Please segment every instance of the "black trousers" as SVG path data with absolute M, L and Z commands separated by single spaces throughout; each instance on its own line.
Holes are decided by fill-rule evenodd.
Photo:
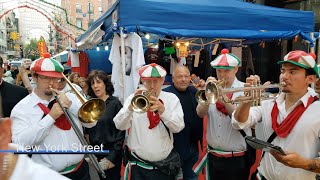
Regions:
M 258 171 L 257 171 L 253 173 L 250 179 L 251 180 L 259 180 L 257 177 L 257 175 Z M 263 180 L 267 180 L 265 177 L 260 174 L 260 179 Z
M 210 179 L 213 180 L 248 180 L 250 172 L 250 168 L 246 156 L 232 157 L 224 158 L 226 157 L 217 157 L 210 153 L 208 155 L 209 165 L 209 169 Z
M 89 168 L 88 163 L 85 159 L 82 164 L 77 171 L 66 174 L 63 175 L 73 180 L 90 180 Z
M 155 169 L 151 170 L 143 168 L 137 165 L 133 165 L 131 171 L 131 180 L 175 180 L 175 176 L 173 175 L 168 175 L 164 173 L 163 173 L 157 169 Z

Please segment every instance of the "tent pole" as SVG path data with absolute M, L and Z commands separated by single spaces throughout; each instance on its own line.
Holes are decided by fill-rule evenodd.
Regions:
M 316 41 L 315 37 L 314 39 L 314 34 L 312 31 L 310 34 L 311 39 L 314 41 L 314 46 L 312 47 L 309 42 L 308 45 L 310 48 L 309 47 L 309 52 L 315 53 Z
M 121 47 L 120 55 L 121 59 L 120 57 L 121 62 L 120 64 L 121 68 L 120 77 L 120 86 L 125 88 L 125 51 L 124 36 L 123 29 L 122 27 L 118 28 L 120 29 L 120 49 Z

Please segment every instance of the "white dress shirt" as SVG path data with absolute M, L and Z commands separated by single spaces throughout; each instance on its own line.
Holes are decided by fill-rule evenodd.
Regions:
M 290 133 L 286 138 L 281 138 L 277 136 L 272 142 L 272 144 L 282 147 L 286 151 L 292 151 L 297 153 L 305 158 L 312 159 L 317 158 L 320 151 L 320 142 L 319 138 L 320 134 L 320 101 L 316 101 L 309 106 L 302 115 Z M 258 168 L 259 172 L 268 179 L 283 180 L 304 180 L 315 179 L 316 173 L 297 168 L 293 168 L 284 165 L 276 160 L 270 153 L 266 152 Z M 267 100 L 262 102 L 261 106 L 255 107 L 251 107 L 248 120 L 244 123 L 240 123 L 234 119 L 234 113 L 232 119 L 233 126 L 236 128 L 243 128 L 257 124 L 259 122 L 263 124 L 261 131 L 263 130 L 261 139 L 267 141 L 273 132 L 272 125 L 271 112 L 274 104 L 274 100 Z M 302 98 L 286 111 L 285 106 L 285 95 L 283 92 L 276 100 L 279 111 L 277 122 L 280 124 L 288 114 L 292 112 L 295 107 L 302 103 L 306 106 L 308 99 L 313 93 L 308 91 Z
M 232 125 L 230 116 L 226 115 L 216 109 L 216 104 L 211 104 L 210 103 L 208 112 L 207 139 L 208 144 L 213 148 L 225 151 L 245 151 L 246 149 L 246 143 L 243 137 L 239 131 L 239 130 L 233 128 Z M 244 87 L 244 83 L 239 81 L 236 77 L 231 87 L 232 88 Z M 243 96 L 243 92 L 235 92 L 237 93 L 233 93 L 232 99 L 235 99 L 236 97 Z M 251 135 L 251 132 L 250 128 L 246 128 L 248 129 L 244 129 L 247 135 Z
M 17 163 L 11 176 L 10 175 L 10 180 L 19 180 L 23 179 L 32 180 L 67 180 L 70 179 L 66 177 L 62 175 L 61 175 L 55 171 L 34 162 L 28 157 L 25 155 L 18 155 Z
M 158 98 L 162 100 L 165 107 L 165 111 L 159 116 L 162 120 L 170 130 L 170 137 L 165 127 L 161 121 L 157 126 L 152 129 L 148 128 L 150 124 L 146 113 L 142 113 L 130 112 L 128 108 L 134 95 L 135 94 L 130 95 L 126 100 L 123 107 L 115 117 L 114 122 L 116 126 L 119 130 L 126 130 L 130 128 L 130 132 L 128 138 L 128 147 L 140 157 L 143 159 L 150 161 L 157 161 L 165 159 L 169 154 L 173 148 L 173 137 L 172 133 L 177 133 L 181 131 L 184 127 L 184 123 L 182 107 L 178 98 L 175 94 L 161 91 L 161 92 Z
M 38 149 L 43 150 L 75 150 L 73 151 L 79 150 L 82 146 L 72 127 L 70 130 L 62 130 L 54 125 L 55 121 L 49 114 L 42 118 L 44 114 L 38 105 L 39 102 L 47 106 L 49 102 L 41 99 L 33 92 L 20 101 L 13 109 L 11 114 L 12 126 L 12 142 L 23 147 L 31 146 L 35 146 L 34 150 Z M 57 171 L 61 171 L 69 166 L 80 162 L 83 158 L 84 154 L 66 154 L 62 155 L 36 154 L 32 154 L 32 160 L 38 163 Z M 83 134 L 82 125 L 89 128 L 94 126 L 96 124 L 83 124 L 77 119 L 77 114 L 81 104 L 77 97 L 71 93 L 67 93 L 66 95 L 72 103 L 68 110 L 70 115 L 77 125 Z
M 28 157 L 25 155 L 19 154 L 21 155 L 16 155 L 17 157 L 16 166 L 15 164 L 14 170 L 11 175 L 9 179 L 12 180 L 19 180 L 23 179 L 32 180 L 44 180 L 42 179 L 51 180 L 66 180 L 70 179 L 66 177 L 62 175 L 61 175 L 55 171 L 48 168 L 42 165 L 38 164 L 34 162 Z M 10 143 L 9 145 L 9 149 L 12 150 L 16 150 L 20 147 L 18 145 Z
M 74 93 L 70 86 L 68 85 L 70 84 L 66 84 L 65 87 L 60 91 L 67 93 L 67 92 Z M 82 88 L 78 85 L 73 83 L 72 82 L 73 87 L 79 92 L 83 94 Z

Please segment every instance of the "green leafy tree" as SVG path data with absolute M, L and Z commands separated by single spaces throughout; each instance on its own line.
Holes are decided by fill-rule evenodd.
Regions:
M 23 50 L 24 48 L 24 57 L 27 58 L 31 58 L 29 59 L 34 60 L 40 58 L 39 52 L 38 49 L 38 40 L 36 39 L 31 39 L 29 44 L 25 44 Z

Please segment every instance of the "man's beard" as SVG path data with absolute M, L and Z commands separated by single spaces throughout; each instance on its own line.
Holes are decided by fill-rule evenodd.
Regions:
M 53 95 L 52 91 L 47 90 L 43 93 L 47 96 L 52 96 Z

